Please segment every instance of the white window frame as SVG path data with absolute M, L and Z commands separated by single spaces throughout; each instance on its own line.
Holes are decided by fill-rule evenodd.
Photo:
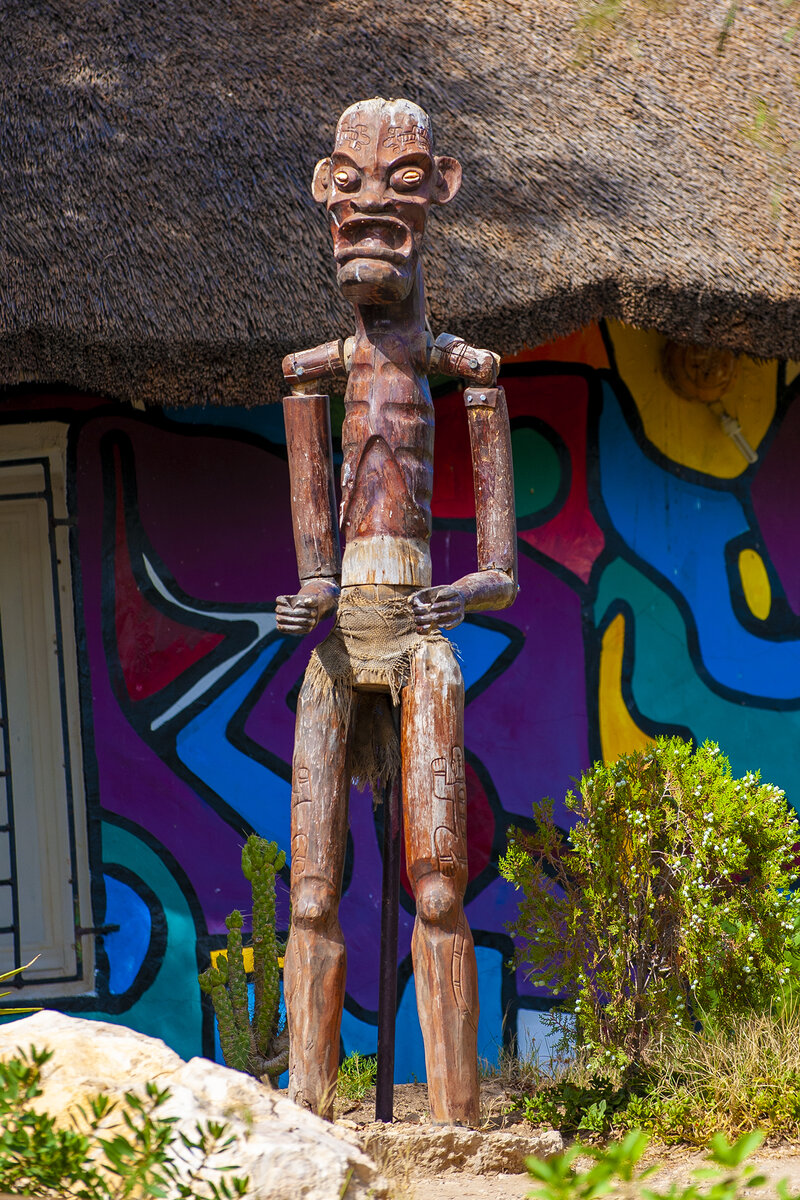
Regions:
M 85 993 L 94 989 L 94 938 L 77 934 L 78 927 L 91 927 L 89 847 L 81 735 L 77 656 L 66 487 L 67 423 L 45 421 L 0 426 L 0 545 L 8 555 L 18 555 L 22 578 L 8 582 L 4 602 L 15 613 L 14 644 L 8 644 L 9 630 L 2 629 L 9 677 L 2 680 L 0 703 L 8 702 L 7 725 L 0 727 L 1 770 L 11 769 L 0 781 L 11 783 L 13 837 L 16 843 L 16 930 L 14 946 L 24 965 L 37 950 L 42 955 L 0 1007 L 30 999 Z M 26 677 L 15 708 L 26 716 L 15 721 L 13 687 L 20 687 L 23 669 Z M 7 968 L 9 938 L 5 936 L 0 971 Z M 27 537 L 28 554 L 18 549 Z

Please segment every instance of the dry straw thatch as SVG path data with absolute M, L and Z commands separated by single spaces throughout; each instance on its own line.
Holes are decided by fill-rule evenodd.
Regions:
M 460 156 L 466 172 L 463 193 L 432 222 L 427 268 L 431 323 L 505 352 L 561 335 L 605 314 L 696 342 L 711 342 L 763 356 L 800 357 L 800 105 L 800 38 L 784 40 L 792 15 L 782 0 L 742 0 L 722 55 L 715 48 L 730 0 L 627 1 L 628 26 L 597 40 L 593 59 L 579 67 L 576 0 L 149 0 L 0 0 L 0 382 L 58 381 L 148 403 L 258 402 L 278 397 L 282 354 L 350 331 L 351 317 L 336 292 L 324 217 L 309 195 L 313 162 L 330 148 L 334 120 L 349 102 L 374 94 L 410 96 L 433 113 L 439 149 Z M 768 106 L 767 147 L 746 138 L 759 96 Z

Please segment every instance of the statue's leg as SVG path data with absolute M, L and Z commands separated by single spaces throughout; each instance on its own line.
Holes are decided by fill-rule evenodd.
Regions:
M 292 920 L 285 958 L 284 983 L 290 1041 L 289 1096 L 296 1102 L 326 1117 L 331 1116 L 338 1072 L 340 1028 L 345 988 L 346 954 L 338 914 L 348 822 L 348 781 L 346 773 L 347 730 L 326 705 L 324 712 L 302 686 L 297 711 L 293 772 L 291 824 L 291 884 Z
M 479 1119 L 479 1089 L 477 1059 L 478 988 L 474 946 L 462 905 L 467 879 L 466 802 L 463 744 L 463 678 L 448 642 L 424 642 L 415 653 L 410 681 L 403 693 L 402 716 L 403 789 L 406 857 L 417 908 L 412 948 L 417 1001 L 424 1040 L 431 1115 L 435 1121 L 475 1125 Z

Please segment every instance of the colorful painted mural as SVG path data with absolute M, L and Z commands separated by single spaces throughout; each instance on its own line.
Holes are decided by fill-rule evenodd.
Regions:
M 800 529 L 795 463 L 800 449 L 800 380 L 777 363 L 745 363 L 726 403 L 760 457 L 749 466 L 706 406 L 679 399 L 660 377 L 658 336 L 605 325 L 521 356 L 504 368 L 514 451 L 521 591 L 516 605 L 499 615 L 474 615 L 453 633 L 465 678 L 470 880 L 466 900 L 480 972 L 480 1053 L 489 1059 L 516 1033 L 524 1050 L 539 1033 L 539 1013 L 552 1002 L 510 967 L 514 893 L 496 870 L 509 825 L 529 823 L 532 802 L 550 794 L 565 824 L 564 794 L 592 759 L 632 749 L 663 730 L 719 740 L 738 772 L 757 767 L 794 798 L 800 748 Z M 16 403 L 12 393 L 3 412 L 6 423 L 54 416 L 70 422 L 69 478 L 95 924 L 108 930 L 97 939 L 97 995 L 64 998 L 58 1006 L 110 1018 L 163 1037 L 182 1054 L 218 1054 L 211 1015 L 195 979 L 224 941 L 224 916 L 250 903 L 239 867 L 240 846 L 252 830 L 288 848 L 290 768 L 296 696 L 311 647 L 327 630 L 299 643 L 276 633 L 273 598 L 296 587 L 286 457 L 280 409 L 204 409 L 145 414 L 65 396 Z M 348 991 L 342 1033 L 342 1052 L 376 1050 L 382 809 L 354 789 L 341 915 L 348 951 Z M 445 384 L 436 390 L 434 583 L 456 579 L 474 564 L 474 508 L 467 428 L 460 392 Z M 404 875 L 399 944 L 398 1079 L 425 1077 L 410 958 L 413 901 Z M 278 924 L 288 925 L 286 871 L 279 885 Z

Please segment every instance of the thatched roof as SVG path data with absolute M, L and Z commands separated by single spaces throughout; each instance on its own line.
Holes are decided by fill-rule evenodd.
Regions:
M 459 197 L 431 221 L 427 269 L 431 323 L 505 352 L 562 335 L 602 315 L 759 355 L 800 358 L 800 150 L 790 145 L 800 137 L 800 38 L 783 38 L 792 16 L 780 0 L 743 0 L 721 56 L 715 50 L 729 0 L 677 1 L 654 12 L 653 0 L 627 0 L 633 25 L 597 42 L 593 60 L 577 66 L 576 4 L 567 0 L 180 0 L 0 0 L 0 382 L 59 381 L 129 399 L 166 402 L 265 400 L 279 396 L 283 353 L 350 332 L 351 315 L 337 295 L 325 219 L 308 192 L 313 162 L 330 149 L 334 121 L 348 102 L 375 94 L 409 96 L 432 112 L 439 150 L 461 157 L 466 181 Z M 761 130 L 771 149 L 747 139 L 759 96 L 766 104 Z

